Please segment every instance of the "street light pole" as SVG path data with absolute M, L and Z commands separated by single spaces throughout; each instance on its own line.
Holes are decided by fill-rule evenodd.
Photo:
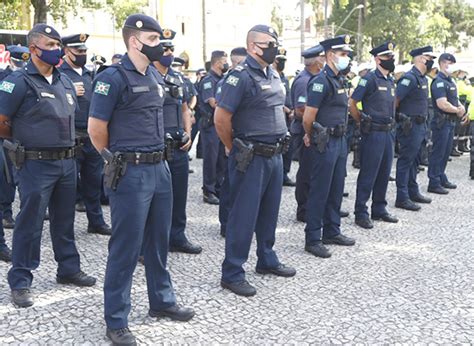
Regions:
M 345 18 L 342 22 L 337 28 L 335 31 L 334 35 L 338 34 L 337 33 L 342 27 L 350 17 L 356 10 L 361 10 L 365 7 L 364 6 L 363 4 L 359 4 L 359 5 L 353 8 Z
M 305 16 L 304 12 L 305 0 L 300 0 L 300 53 L 302 54 L 305 48 Z M 303 62 L 303 58 L 301 55 L 301 62 Z
M 361 63 L 362 53 L 362 10 L 364 7 L 365 6 L 361 4 L 362 7 L 358 15 L 358 20 L 357 39 L 357 62 Z

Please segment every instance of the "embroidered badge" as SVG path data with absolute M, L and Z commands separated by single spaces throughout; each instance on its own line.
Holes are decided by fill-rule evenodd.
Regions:
M 410 80 L 405 78 L 405 80 L 404 78 L 401 82 L 401 85 L 408 86 L 409 86 L 411 82 Z
M 300 96 L 297 101 L 299 103 L 306 103 L 306 97 L 304 96 Z
M 1 83 L 0 84 L 0 91 L 3 91 L 11 94 L 13 91 L 15 87 L 15 84 L 10 82 L 4 81 Z
M 367 82 L 367 80 L 365 79 L 360 79 L 359 83 L 358 84 L 359 86 L 364 87 L 366 86 Z
M 106 96 L 108 95 L 110 88 L 110 84 L 99 81 L 98 81 L 93 92 L 99 94 Z
M 322 93 L 324 88 L 324 84 L 316 83 L 314 83 L 312 87 L 312 91 Z
M 70 105 L 73 105 L 74 104 L 74 100 L 72 95 L 68 93 L 66 93 L 67 100 Z
M 436 87 L 439 88 L 443 88 L 444 87 L 444 83 L 442 82 L 440 82 L 436 84 Z
M 239 77 L 233 76 L 232 75 L 227 78 L 226 83 L 233 86 L 237 86 L 237 85 L 239 81 Z
M 205 90 L 210 89 L 212 88 L 212 84 L 211 82 L 208 82 L 204 83 L 203 87 Z

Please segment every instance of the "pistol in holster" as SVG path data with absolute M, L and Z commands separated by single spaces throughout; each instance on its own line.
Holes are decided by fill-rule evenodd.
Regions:
M 325 152 L 327 143 L 329 142 L 329 136 L 330 136 L 326 127 L 322 126 L 321 124 L 317 122 L 313 122 L 312 126 L 313 130 L 312 135 L 312 142 L 317 148 L 318 152 L 323 153 Z
M 237 148 L 235 159 L 237 164 L 236 167 L 237 171 L 242 172 L 240 173 L 245 173 L 248 167 L 253 159 L 254 153 L 253 144 L 247 144 L 240 139 L 236 137 L 233 141 L 233 145 Z
M 436 127 L 439 129 L 441 129 L 444 125 L 447 119 L 447 115 L 444 113 L 440 112 L 436 112 Z
M 412 128 L 412 121 L 410 117 L 404 113 L 398 112 L 396 115 L 396 120 L 398 124 L 400 124 L 402 131 L 404 135 L 409 135 L 410 132 Z
M 123 160 L 123 155 L 119 152 L 111 153 L 106 147 L 100 153 L 103 158 L 106 162 L 104 168 L 104 182 L 105 186 L 115 191 L 116 191 L 120 178 L 125 174 L 127 166 L 127 162 Z
M 166 159 L 168 162 L 173 161 L 174 158 L 175 142 L 174 138 L 168 133 L 166 133 L 165 136 L 165 153 Z
M 288 131 L 284 138 L 282 138 L 280 143 L 282 146 L 282 153 L 283 155 L 287 153 L 289 150 L 290 149 L 291 135 Z
M 369 134 L 371 130 L 372 124 L 372 120 L 371 116 L 363 112 L 361 112 L 360 128 L 360 132 L 363 134 Z
M 20 169 L 24 163 L 25 161 L 25 149 L 18 141 L 12 142 L 8 140 L 6 138 L 3 142 L 3 147 L 7 150 L 7 154 L 10 159 L 15 167 L 16 169 Z

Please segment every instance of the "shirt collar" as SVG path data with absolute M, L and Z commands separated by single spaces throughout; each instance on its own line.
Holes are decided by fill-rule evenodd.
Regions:
M 424 76 L 416 66 L 414 66 L 413 65 L 412 70 L 416 75 L 423 77 Z
M 31 59 L 30 59 L 27 64 L 25 68 L 26 72 L 30 75 L 35 75 L 35 74 L 45 78 L 45 77 L 40 74 L 37 68 Z M 60 78 L 60 74 L 56 67 L 53 67 L 53 81 L 54 81 L 59 78 Z
M 329 67 L 330 66 L 326 64 L 324 67 L 324 71 L 326 71 L 326 74 L 330 77 L 336 78 L 340 75 L 339 74 L 335 74 L 333 70 Z
M 248 55 L 247 54 L 246 62 L 250 67 L 256 70 L 257 70 L 261 71 L 268 79 L 268 77 L 271 72 L 268 66 L 264 69 L 263 70 L 261 66 L 252 56 Z
M 452 82 L 452 78 L 449 76 L 448 76 L 441 72 L 439 72 L 437 76 L 438 77 L 442 79 L 446 80 L 450 82 Z
M 219 80 L 222 78 L 222 75 L 218 75 L 214 70 L 211 69 L 210 68 L 209 73 L 214 79 Z
M 379 78 L 381 78 L 387 80 L 391 80 L 392 78 L 390 74 L 390 72 L 387 76 L 383 75 L 383 74 L 377 67 L 375 70 L 375 75 Z
M 120 64 L 126 69 L 131 71 L 135 71 L 138 73 L 142 74 L 142 73 L 138 71 L 133 63 L 130 59 L 127 53 L 121 58 Z M 145 75 L 148 75 L 150 70 L 150 66 L 147 66 L 147 70 L 145 71 Z

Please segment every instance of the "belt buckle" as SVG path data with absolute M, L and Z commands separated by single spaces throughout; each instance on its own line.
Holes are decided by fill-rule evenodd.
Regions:
M 135 155 L 135 160 L 134 162 L 137 166 L 140 162 L 141 153 L 136 152 Z

